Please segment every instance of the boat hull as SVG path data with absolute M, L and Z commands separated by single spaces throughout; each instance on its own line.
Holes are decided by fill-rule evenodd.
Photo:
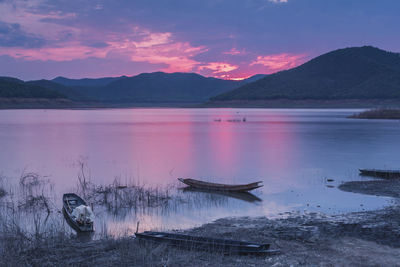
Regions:
M 64 217 L 70 227 L 74 229 L 75 231 L 80 232 L 94 232 L 94 228 L 93 223 L 87 224 L 82 225 L 77 223 L 72 217 L 72 210 L 76 207 L 82 205 L 87 205 L 85 201 L 77 195 L 72 193 L 68 193 L 63 195 L 63 207 L 62 209 Z M 77 202 L 74 205 L 68 204 L 70 200 L 74 200 Z
M 202 237 L 179 234 L 173 234 L 161 232 L 153 232 L 147 231 L 142 233 L 136 233 L 136 238 L 142 241 L 147 241 L 159 243 L 164 243 L 171 246 L 188 249 L 195 250 L 207 250 L 215 252 L 220 252 L 238 254 L 261 254 L 276 253 L 277 251 L 270 250 L 270 244 L 260 244 L 254 243 L 223 239 Z
M 220 191 L 233 192 L 245 192 L 253 190 L 262 187 L 261 182 L 256 182 L 248 184 L 238 185 L 234 185 L 222 184 L 206 182 L 188 178 L 186 179 L 182 178 L 178 178 L 178 180 L 185 184 L 189 186 L 197 189 L 210 190 Z

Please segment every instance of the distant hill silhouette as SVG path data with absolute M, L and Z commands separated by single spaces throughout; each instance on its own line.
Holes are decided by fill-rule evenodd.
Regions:
M 79 92 L 80 91 L 74 88 L 70 87 L 68 87 L 63 85 L 52 81 L 46 80 L 41 80 L 29 81 L 25 84 L 31 85 L 35 85 L 52 90 L 56 91 L 57 92 L 71 100 L 76 101 L 86 101 L 91 100 L 90 98 Z
M 260 100 L 283 99 L 295 100 L 320 99 L 326 100 L 349 99 L 400 99 L 400 54 L 385 51 L 369 46 L 363 46 L 336 50 L 317 57 L 302 65 L 292 69 L 269 75 L 257 81 L 242 86 L 233 90 L 211 98 L 212 101 L 245 101 Z
M 96 79 L 70 79 L 62 77 L 58 77 L 52 80 L 38 80 L 25 82 L 16 78 L 8 77 L 0 77 L 0 98 L 47 98 L 51 99 L 60 98 L 64 98 L 77 103 L 90 103 L 91 106 L 98 104 L 127 104 L 144 103 L 148 105 L 164 103 L 199 103 L 207 101 L 211 97 L 228 91 L 254 80 L 264 77 L 265 76 L 260 74 L 241 81 L 224 80 L 213 78 L 209 78 L 193 73 L 171 73 L 155 72 L 153 73 L 145 73 L 130 77 L 123 76 L 113 78 L 109 77 Z
M 65 95 L 55 90 L 44 87 L 34 83 L 27 83 L 21 80 L 15 78 L 9 77 L 0 77 L 0 98 L 46 98 L 50 99 L 61 98 L 66 98 Z
M 59 76 L 50 81 L 69 87 L 101 87 L 105 86 L 114 81 L 118 80 L 122 78 L 126 78 L 126 76 L 114 77 L 93 78 L 72 79 L 67 78 Z
M 238 82 L 204 77 L 194 73 L 170 73 L 156 72 L 154 73 L 145 73 L 132 77 L 120 79 L 109 84 L 99 92 L 100 101 L 127 102 L 202 102 L 206 101 L 211 97 L 230 90 L 238 86 Z
M 242 83 L 243 84 L 245 84 L 253 82 L 261 79 L 267 76 L 266 74 L 256 74 L 248 78 L 243 80 Z
M 131 77 L 124 76 L 115 78 L 85 79 L 76 80 L 59 77 L 51 81 L 70 86 L 77 92 L 89 99 L 96 100 L 103 103 L 190 103 L 199 103 L 207 101 L 211 97 L 226 92 L 242 85 L 250 81 L 264 77 L 264 75 L 256 75 L 245 80 L 240 81 L 226 80 L 205 77 L 194 73 L 173 73 L 156 72 L 152 73 L 144 73 Z M 104 84 L 100 86 L 95 86 L 95 84 Z M 64 90 L 63 93 L 67 94 Z

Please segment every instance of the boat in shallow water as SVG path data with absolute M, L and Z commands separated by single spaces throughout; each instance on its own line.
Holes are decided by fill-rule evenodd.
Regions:
M 361 175 L 376 177 L 383 178 L 400 178 L 400 170 L 388 170 L 370 169 L 359 169 Z
M 236 192 L 245 192 L 259 188 L 263 186 L 261 181 L 256 182 L 247 184 L 235 185 L 223 184 L 207 182 L 188 178 L 184 179 L 185 178 L 178 178 L 178 180 L 185 184 L 194 188 L 206 190 L 215 190 L 219 191 Z
M 180 248 L 198 250 L 206 250 L 215 252 L 219 252 L 237 254 L 274 254 L 278 252 L 277 250 L 270 250 L 270 244 L 261 244 L 249 242 L 239 241 L 224 239 L 203 237 L 172 233 L 158 232 L 147 231 L 142 233 L 136 233 L 136 238 L 140 241 L 148 241 L 158 243 L 165 243 L 165 244 Z
M 94 230 L 93 219 L 94 221 L 94 215 L 91 209 L 87 205 L 83 199 L 77 195 L 73 193 L 68 193 L 63 195 L 63 213 L 65 218 L 67 222 L 75 231 L 80 232 L 93 232 Z

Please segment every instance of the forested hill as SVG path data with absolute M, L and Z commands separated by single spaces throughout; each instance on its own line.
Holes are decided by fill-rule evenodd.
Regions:
M 84 79 L 69 79 L 59 77 L 51 81 L 70 87 L 76 92 L 87 98 L 104 103 L 153 103 L 157 104 L 162 103 L 201 103 L 209 100 L 209 98 L 236 88 L 251 81 L 257 80 L 265 76 L 261 74 L 256 75 L 242 81 L 224 80 L 210 77 L 206 77 L 193 73 L 174 73 L 155 72 L 151 73 L 144 73 L 130 77 L 123 76 L 114 78 Z
M 7 77 L 0 77 L 0 98 L 46 98 L 51 99 L 62 98 L 66 98 L 65 95 L 52 89 L 46 88 L 36 84 L 31 84 L 15 78 Z
M 243 101 L 264 100 L 281 99 L 296 100 L 319 99 L 326 100 L 349 99 L 400 99 L 400 54 L 389 52 L 370 46 L 363 47 L 355 47 L 336 50 L 317 57 L 302 65 L 292 69 L 269 75 L 259 80 L 240 87 L 212 98 L 212 101 Z

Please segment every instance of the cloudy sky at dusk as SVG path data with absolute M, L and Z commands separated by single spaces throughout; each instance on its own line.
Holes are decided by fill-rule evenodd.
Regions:
M 259 73 L 271 73 L 296 66 L 316 56 L 334 49 L 352 46 L 372 45 L 386 50 L 400 52 L 400 1 L 396 0 L 159 0 L 94 0 L 90 1 L 76 0 L 0 0 L 0 76 L 13 76 L 26 80 L 64 76 L 72 78 L 133 75 L 145 72 L 163 71 L 168 72 L 195 72 L 203 75 L 231 79 L 247 77 Z

